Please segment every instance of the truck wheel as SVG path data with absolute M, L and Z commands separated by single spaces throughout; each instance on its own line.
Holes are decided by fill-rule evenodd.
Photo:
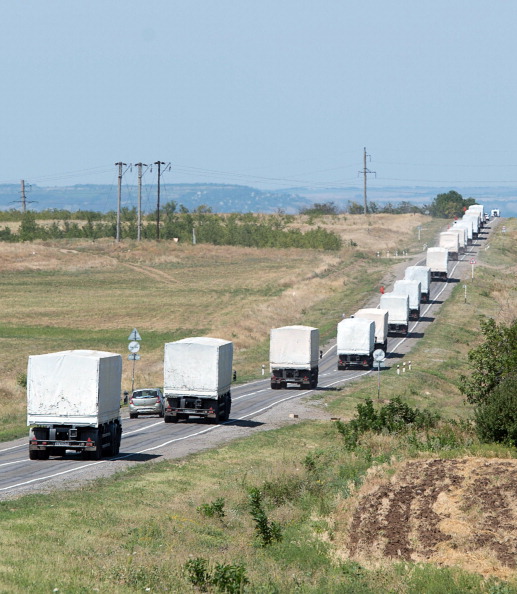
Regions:
M 122 428 L 118 423 L 116 426 L 116 432 L 115 449 L 114 454 L 115 456 L 119 454 L 120 450 L 122 432 Z
M 100 429 L 96 432 L 95 441 L 96 445 L 96 449 L 94 451 L 90 451 L 89 454 L 89 459 L 92 460 L 100 460 L 102 457 L 103 452 L 102 451 L 102 429 Z
M 164 417 L 164 422 L 167 423 L 177 423 L 178 421 L 178 417 L 176 416 L 170 416 L 168 415 Z
M 48 460 L 49 458 L 49 451 L 47 450 L 41 450 L 37 453 L 39 454 L 39 459 L 42 460 Z
M 37 450 L 29 450 L 29 459 L 32 460 L 39 460 L 39 451 Z
M 117 428 L 115 424 L 116 423 L 110 422 L 109 425 L 109 431 L 110 435 L 109 442 L 109 446 L 106 450 L 106 454 L 107 456 L 111 456 L 115 454 L 116 446 L 117 432 Z
M 130 419 L 134 419 L 138 417 L 139 416 L 135 413 L 130 413 L 129 417 Z

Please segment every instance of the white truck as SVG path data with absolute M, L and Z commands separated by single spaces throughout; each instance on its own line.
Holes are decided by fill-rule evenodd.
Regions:
M 286 388 L 288 384 L 296 384 L 301 388 L 316 388 L 318 383 L 319 361 L 320 356 L 319 349 L 319 329 L 301 325 L 293 325 L 272 329 L 270 335 L 270 357 L 271 389 L 277 389 Z
M 82 452 L 83 456 L 90 459 L 99 459 L 104 455 L 113 456 L 119 453 L 122 430 L 120 411 L 122 360 L 120 355 L 103 351 L 81 350 L 66 351 L 30 356 L 28 361 L 27 382 L 27 424 L 30 428 L 29 435 L 29 459 L 34 460 L 45 460 L 51 456 L 63 456 L 68 449 Z
M 388 320 L 388 310 L 377 308 L 364 308 L 357 311 L 352 317 L 355 318 L 360 318 L 375 321 L 375 340 L 374 349 L 381 349 L 387 354 Z
M 473 225 L 472 221 L 465 220 L 461 219 L 453 223 L 453 229 L 459 228 L 463 228 L 466 232 L 467 238 L 466 246 L 472 244 L 473 236 Z
M 465 221 L 469 222 L 470 221 L 472 225 L 472 234 L 473 240 L 477 238 L 480 230 L 479 217 L 477 214 L 467 214 L 467 213 L 462 217 L 462 221 Z
M 404 279 L 407 280 L 419 281 L 421 285 L 421 303 L 428 303 L 430 299 L 431 281 L 431 269 L 427 266 L 408 266 L 405 271 Z
M 500 209 L 492 209 L 490 215 L 492 218 L 496 217 L 500 217 Z
M 466 226 L 460 226 L 455 224 L 447 231 L 458 235 L 459 252 L 461 254 L 465 252 L 468 244 L 468 234 Z
M 441 280 L 448 281 L 448 249 L 441 247 L 432 247 L 427 249 L 426 264 L 431 270 L 431 280 Z
M 207 337 L 192 337 L 164 344 L 164 394 L 165 404 L 164 419 L 165 423 L 176 423 L 181 419 L 187 419 L 192 416 L 208 419 L 215 423 L 228 420 L 231 409 L 231 385 L 233 374 L 233 342 L 222 339 Z
M 409 297 L 406 295 L 398 295 L 391 292 L 381 295 L 380 302 L 380 308 L 388 311 L 388 335 L 400 335 L 405 336 L 408 334 L 409 316 Z
M 373 366 L 373 353 L 375 346 L 375 321 L 356 317 L 344 319 L 337 324 L 337 350 L 338 362 L 337 366 L 338 370 L 343 370 L 353 366 L 358 366 L 369 369 Z
M 475 204 L 470 206 L 469 206 L 465 214 L 470 215 L 477 215 L 479 218 L 480 229 L 484 226 L 485 222 L 485 218 L 484 205 Z
M 459 233 L 455 231 L 450 230 L 439 233 L 439 247 L 447 248 L 449 260 L 456 260 L 457 262 L 460 248 L 459 241 Z
M 409 299 L 409 317 L 414 320 L 418 320 L 420 316 L 421 288 L 421 284 L 420 281 L 412 280 L 399 280 L 394 282 L 393 293 L 397 295 L 407 295 Z

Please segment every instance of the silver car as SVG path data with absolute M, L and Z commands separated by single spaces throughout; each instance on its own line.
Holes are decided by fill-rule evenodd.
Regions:
M 165 408 L 163 395 L 160 389 L 154 388 L 147 389 L 142 389 L 134 390 L 129 401 L 129 413 L 130 418 L 136 418 L 140 415 L 159 415 L 160 417 L 164 417 L 164 408 Z

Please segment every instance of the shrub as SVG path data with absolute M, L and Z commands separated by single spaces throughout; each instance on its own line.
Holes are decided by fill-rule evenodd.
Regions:
M 238 593 L 244 591 L 244 586 L 249 583 L 246 573 L 246 567 L 242 564 L 222 564 L 218 563 L 212 569 L 207 559 L 199 557 L 194 559 L 189 560 L 184 566 L 189 581 L 196 587 L 203 592 L 213 588 L 218 592 L 225 592 L 231 594 Z
M 346 449 L 353 450 L 357 445 L 359 436 L 367 431 L 393 433 L 402 433 L 410 429 L 428 429 L 436 426 L 440 418 L 438 414 L 425 410 L 413 409 L 396 396 L 391 402 L 384 406 L 377 412 L 371 399 L 367 399 L 364 403 L 357 405 L 357 416 L 347 423 L 337 422 L 335 427 L 343 437 Z
M 269 520 L 262 506 L 262 495 L 259 489 L 255 488 L 252 488 L 249 493 L 249 502 L 250 512 L 255 523 L 255 531 L 263 547 L 271 544 L 275 541 L 280 541 L 282 538 L 281 528 L 278 523 Z
M 225 502 L 224 498 L 219 498 L 212 502 L 212 503 L 200 505 L 197 509 L 198 513 L 199 513 L 207 517 L 216 517 L 220 519 L 224 518 L 225 514 L 224 509 Z
M 514 374 L 502 380 L 500 384 L 493 390 L 491 394 L 483 403 L 479 404 L 475 411 L 476 431 L 481 441 L 488 442 L 497 442 L 504 443 L 515 446 L 517 445 L 517 375 Z

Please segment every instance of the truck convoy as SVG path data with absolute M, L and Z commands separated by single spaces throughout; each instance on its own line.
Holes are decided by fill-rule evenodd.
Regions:
M 457 262 L 460 248 L 460 243 L 459 236 L 458 232 L 450 230 L 452 231 L 447 231 L 439 233 L 439 247 L 447 248 L 448 252 L 448 256 L 449 260 L 456 260 Z
M 431 280 L 442 280 L 447 281 L 448 277 L 448 249 L 441 247 L 432 247 L 427 249 L 426 264 L 431 270 Z
M 406 295 L 398 295 L 391 292 L 381 295 L 380 302 L 380 309 L 388 310 L 388 335 L 400 335 L 405 336 L 408 334 L 409 314 L 409 297 Z
M 165 403 L 164 422 L 175 423 L 182 419 L 187 419 L 191 416 L 209 419 L 216 423 L 228 420 L 231 409 L 231 389 L 233 357 L 233 342 L 225 340 L 207 337 L 192 337 L 164 344 L 164 393 Z
M 381 349 L 387 354 L 388 320 L 388 310 L 377 308 L 364 308 L 357 311 L 352 317 L 355 318 L 359 318 L 375 321 L 375 340 L 374 349 Z
M 104 455 L 118 455 L 120 447 L 122 430 L 120 415 L 120 405 L 122 362 L 121 355 L 101 351 L 83 350 L 70 350 L 60 352 L 30 356 L 28 361 L 27 382 L 27 424 L 29 428 L 29 459 L 34 460 L 45 460 L 52 456 L 63 456 L 67 450 L 80 451 L 87 459 L 99 459 Z
M 397 295 L 407 295 L 409 299 L 409 317 L 413 320 L 418 320 L 420 316 L 421 289 L 421 285 L 419 281 L 411 280 L 399 280 L 394 283 L 393 293 Z
M 373 366 L 373 353 L 375 345 L 375 321 L 356 317 L 344 319 L 337 324 L 337 350 L 338 362 L 337 366 L 338 370 L 343 370 L 353 366 L 359 366 L 369 369 Z
M 277 389 L 286 388 L 288 384 L 296 384 L 301 388 L 316 388 L 318 383 L 319 359 L 319 332 L 317 328 L 299 325 L 294 325 L 272 329 L 270 335 L 270 357 L 271 389 Z
M 404 280 L 410 280 L 419 281 L 421 285 L 421 303 L 428 303 L 430 298 L 431 276 L 431 271 L 430 267 L 426 266 L 410 266 L 406 268 L 405 273 Z

